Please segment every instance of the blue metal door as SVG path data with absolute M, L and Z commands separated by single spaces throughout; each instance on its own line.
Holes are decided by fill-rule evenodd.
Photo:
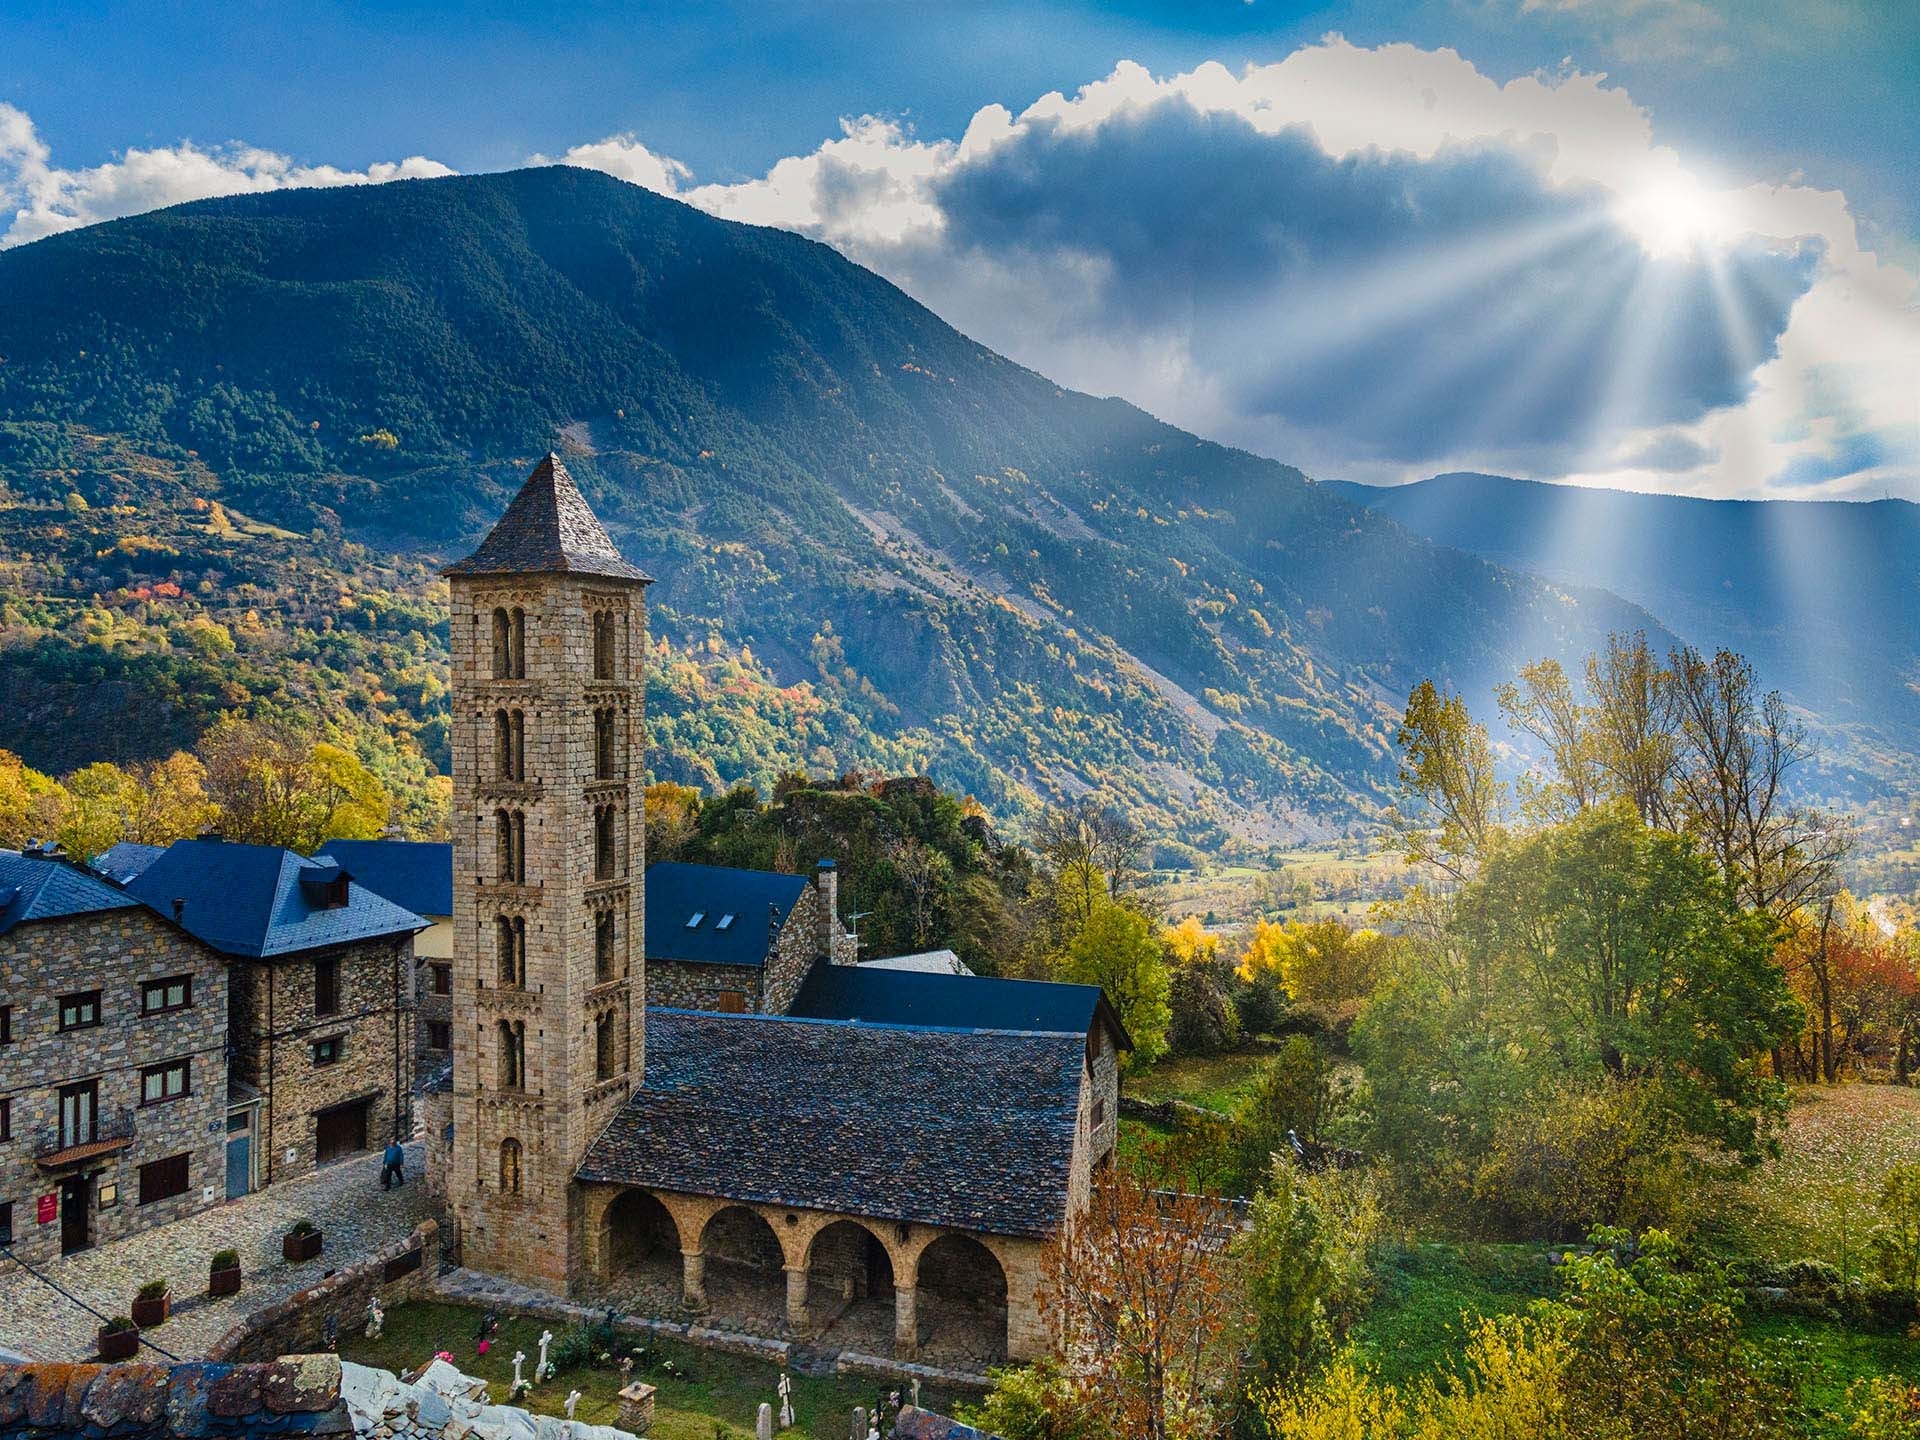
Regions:
M 236 1134 L 229 1137 L 227 1148 L 227 1198 L 231 1200 L 245 1195 L 251 1191 L 251 1134 Z

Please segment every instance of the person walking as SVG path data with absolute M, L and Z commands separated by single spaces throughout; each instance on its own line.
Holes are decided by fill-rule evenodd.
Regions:
M 404 1152 L 397 1138 L 391 1141 L 384 1151 L 381 1175 L 382 1190 L 387 1190 L 396 1185 L 404 1184 Z

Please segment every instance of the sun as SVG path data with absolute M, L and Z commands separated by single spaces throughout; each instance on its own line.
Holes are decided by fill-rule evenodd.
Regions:
M 1725 245 L 1734 237 L 1737 228 L 1728 202 L 1686 171 L 1668 167 L 1622 194 L 1614 209 L 1615 217 L 1633 234 L 1650 256 L 1661 258 L 1686 257 L 1702 249 Z

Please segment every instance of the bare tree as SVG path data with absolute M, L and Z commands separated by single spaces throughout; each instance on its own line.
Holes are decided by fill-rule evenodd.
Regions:
M 1779 692 L 1760 693 L 1750 663 L 1724 648 L 1709 659 L 1688 647 L 1674 653 L 1670 665 L 1682 740 L 1673 788 L 1680 827 L 1701 841 L 1742 903 L 1783 916 L 1796 912 L 1835 884 L 1837 866 L 1851 847 L 1851 832 L 1837 817 L 1793 803 L 1786 784 L 1791 773 L 1814 753 L 1803 726 L 1791 718 Z

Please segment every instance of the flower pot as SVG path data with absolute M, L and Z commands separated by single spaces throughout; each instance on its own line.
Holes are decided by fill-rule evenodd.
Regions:
M 136 1297 L 132 1302 L 130 1313 L 136 1325 L 142 1329 L 149 1329 L 164 1324 L 170 1314 L 170 1291 L 156 1298 L 149 1299 Z
M 223 1297 L 235 1295 L 240 1291 L 242 1283 L 242 1271 L 239 1265 L 210 1270 L 208 1292 L 209 1297 Z
M 283 1258 L 290 1263 L 297 1263 L 312 1259 L 322 1252 L 323 1236 L 320 1231 L 315 1230 L 301 1234 L 288 1233 L 283 1238 Z
M 108 1330 L 102 1327 L 97 1334 L 97 1346 L 100 1359 L 104 1362 L 118 1362 L 132 1359 L 138 1352 L 140 1338 L 138 1329 Z

